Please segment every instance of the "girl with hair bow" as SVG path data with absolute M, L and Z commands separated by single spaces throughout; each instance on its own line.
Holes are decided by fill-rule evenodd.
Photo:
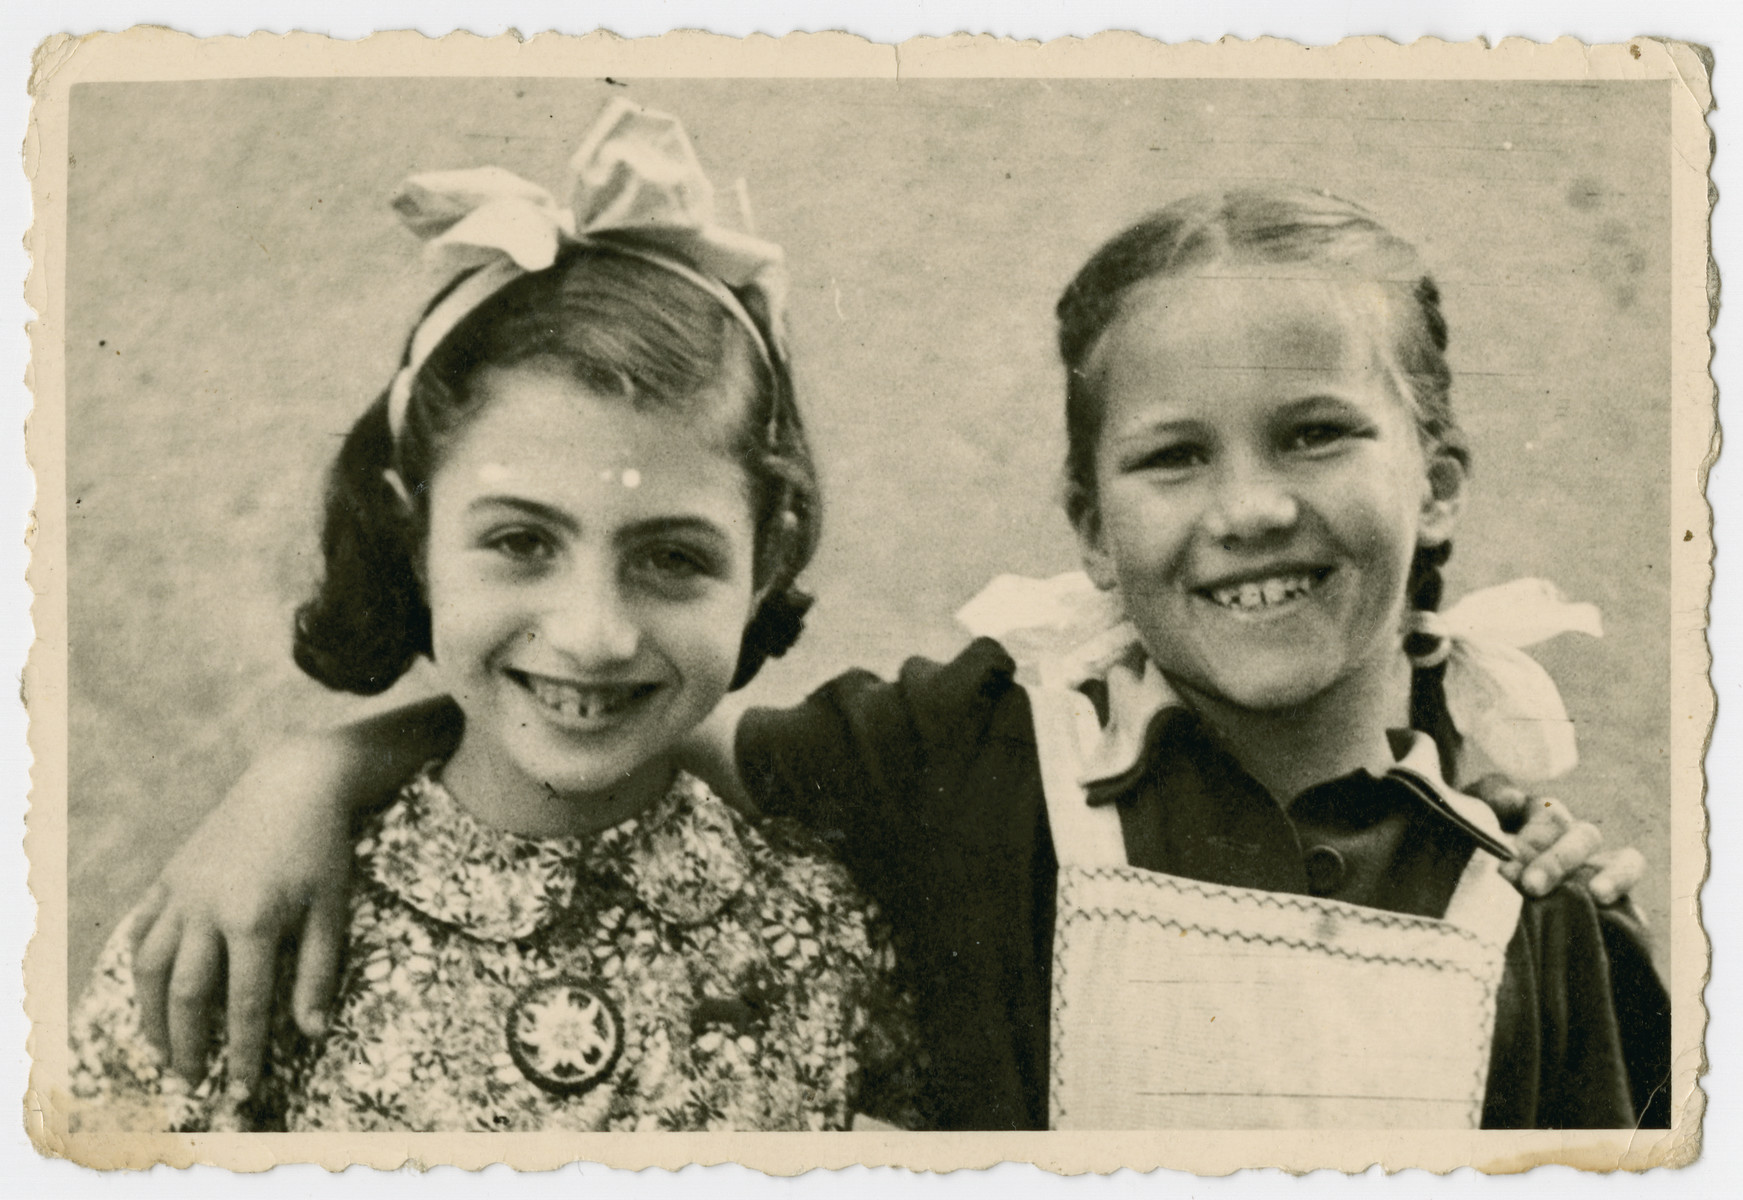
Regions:
M 1057 308 L 1067 377 L 1068 511 L 1087 572 L 1050 582 L 999 580 L 960 615 L 977 640 L 948 665 L 912 659 L 893 683 L 850 670 L 792 709 L 719 716 L 690 749 L 701 775 L 821 834 L 889 918 L 926 1052 L 916 1063 L 927 1123 L 943 1128 L 1630 1126 L 1664 1121 L 1669 1017 L 1639 930 L 1627 915 L 1554 878 L 1593 850 L 1582 832 L 1530 864 L 1544 875 L 1528 899 L 1513 888 L 1524 852 L 1548 846 L 1567 825 L 1546 818 L 1510 844 L 1489 807 L 1450 786 L 1473 747 L 1525 780 L 1571 766 L 1572 736 L 1551 683 L 1516 647 L 1563 628 L 1596 632 L 1594 615 L 1529 582 L 1478 603 L 1515 614 L 1520 596 L 1541 601 L 1524 628 L 1490 639 L 1470 608 L 1435 616 L 1470 457 L 1452 412 L 1438 293 L 1409 248 L 1358 207 L 1323 195 L 1277 189 L 1191 197 L 1114 238 L 1081 269 Z M 295 746 L 229 805 L 204 837 L 294 797 L 293 861 L 245 905 L 176 901 L 169 912 L 280 913 L 338 895 L 326 851 L 344 809 L 387 787 L 390 761 L 444 745 L 439 708 L 380 720 Z M 184 973 L 174 931 L 142 946 L 161 972 Z M 317 1024 L 322 971 L 300 993 L 304 1025 Z
M 808 600 L 793 584 L 816 546 L 817 484 L 781 341 L 780 249 L 714 223 L 708 182 L 675 120 L 615 102 L 574 158 L 570 209 L 500 170 L 443 173 L 410 180 L 395 204 L 438 259 L 461 270 L 421 316 L 389 388 L 353 425 L 329 477 L 320 588 L 296 615 L 295 661 L 331 689 L 378 694 L 424 657 L 461 715 L 461 728 L 343 850 L 359 881 L 347 904 L 345 967 L 324 1033 L 307 1038 L 291 1022 L 289 975 L 279 976 L 277 1015 L 210 1059 L 193 1086 L 164 1070 L 146 1043 L 152 982 L 139 989 L 132 943 L 151 917 L 140 913 L 118 929 L 72 1022 L 74 1121 L 85 1128 L 181 1130 L 845 1129 L 857 1113 L 904 1122 L 909 1023 L 890 982 L 885 932 L 839 866 L 790 822 L 747 820 L 680 764 L 677 747 L 726 696 L 792 643 Z M 274 962 L 233 944 L 223 950 L 231 980 L 272 988 Z M 256 1088 L 226 1058 L 260 1058 L 268 1067 Z

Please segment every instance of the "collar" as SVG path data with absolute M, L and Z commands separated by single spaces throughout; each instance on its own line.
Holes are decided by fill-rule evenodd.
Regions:
M 1438 744 L 1430 735 L 1414 730 L 1391 731 L 1396 762 L 1383 776 L 1407 787 L 1421 800 L 1472 837 L 1480 847 L 1504 862 L 1512 862 L 1515 857 L 1502 832 L 1496 814 L 1486 803 L 1456 790 L 1445 782 L 1440 771 L 1441 756 Z
M 1578 762 L 1573 727 L 1552 679 L 1522 648 L 1567 631 L 1602 637 L 1602 619 L 1594 605 L 1569 603 L 1552 584 L 1540 579 L 1522 579 L 1469 594 L 1443 614 L 1413 614 L 1448 637 L 1444 685 L 1447 713 L 1456 730 L 1500 770 L 1518 781 L 1558 778 Z M 1068 572 L 1046 580 L 1007 575 L 997 577 L 957 612 L 957 621 L 972 634 L 1000 640 L 1017 664 L 1019 681 L 1073 689 L 1104 674 L 1109 665 L 1127 656 L 1140 641 L 1115 593 L 1098 589 L 1083 572 Z M 1096 774 L 1132 767 L 1143 737 L 1135 735 L 1159 709 L 1127 721 L 1123 740 L 1086 757 Z
M 1081 691 L 1094 702 L 1100 722 L 1087 722 L 1077 730 L 1080 781 L 1093 805 L 1114 801 L 1147 776 L 1152 759 L 1174 731 L 1194 728 L 1190 707 L 1175 693 L 1147 652 L 1117 597 L 1096 588 L 1083 573 L 1070 572 L 1045 580 L 999 575 L 957 613 L 957 620 L 972 634 L 999 639 L 1017 664 L 1018 679 L 1045 687 Z M 1456 727 L 1518 778 L 1548 778 L 1569 768 L 1574 762 L 1571 731 L 1552 680 L 1517 648 L 1564 630 L 1602 633 L 1595 607 L 1568 604 L 1543 580 L 1522 580 L 1469 596 L 1445 616 L 1462 633 L 1454 639 L 1449 663 L 1480 665 L 1482 669 L 1447 672 L 1448 709 Z M 1406 730 L 1393 738 L 1394 765 L 1379 778 L 1401 785 L 1505 862 L 1513 857 L 1489 806 L 1450 787 L 1441 777 L 1438 746 L 1428 735 Z M 1496 641 L 1469 635 L 1492 627 Z M 1505 745 L 1521 753 L 1495 753 Z M 1536 735 L 1542 745 L 1523 744 Z
M 1127 624 L 1083 646 L 1072 658 L 1054 660 L 1055 678 L 1088 695 L 1095 702 L 1101 727 L 1083 747 L 1081 782 L 1093 806 L 1117 799 L 1146 775 L 1155 754 L 1174 732 L 1193 724 L 1182 719 L 1192 712 L 1140 645 Z M 1381 775 L 1365 774 L 1399 784 L 1504 863 L 1514 858 L 1492 810 L 1483 802 L 1457 791 L 1443 780 L 1439 747 L 1431 736 L 1415 730 L 1391 730 L 1388 736 L 1396 763 Z
M 484 941 L 522 940 L 546 926 L 573 904 L 578 888 L 593 880 L 622 881 L 661 921 L 674 926 L 698 925 L 716 915 L 743 887 L 751 867 L 732 812 L 704 783 L 680 771 L 665 795 L 640 815 L 588 837 L 529 838 L 479 822 L 438 780 L 440 763 L 431 763 L 418 774 L 355 847 L 364 874 L 414 909 Z
M 1503 862 L 1515 859 L 1493 811 L 1484 802 L 1458 791 L 1442 779 L 1439 747 L 1431 735 L 1408 729 L 1388 732 L 1395 763 L 1379 775 L 1366 768 L 1343 779 L 1365 778 L 1398 786 L 1470 837 L 1477 845 Z M 1126 730 L 1141 726 L 1142 731 L 1130 760 L 1123 749 L 1111 757 L 1115 772 L 1086 770 L 1082 780 L 1090 806 L 1100 806 L 1120 801 L 1141 783 L 1161 757 L 1171 753 L 1204 754 L 1207 737 L 1194 713 L 1181 701 L 1155 707 L 1153 689 L 1146 688 L 1138 695 L 1147 697 L 1143 706 L 1125 713 Z M 1101 740 L 1091 755 L 1132 739 L 1130 734 L 1116 729 L 1120 716 L 1114 678 L 1110 674 L 1106 721 Z M 1240 769 L 1231 757 L 1230 767 Z

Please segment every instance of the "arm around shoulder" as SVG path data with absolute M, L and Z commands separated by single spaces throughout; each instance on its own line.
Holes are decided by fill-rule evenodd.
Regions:
M 384 802 L 423 763 L 450 751 L 459 734 L 459 711 L 444 697 L 331 730 L 292 738 L 259 757 L 189 838 L 158 877 L 156 914 L 139 933 L 134 960 L 142 1028 L 147 1039 L 169 1052 L 175 1071 L 195 1081 L 201 1077 L 224 981 L 233 1073 L 246 1085 L 255 1078 L 274 1004 L 275 965 L 279 946 L 290 936 L 299 946 L 294 1001 L 298 1023 L 316 1033 L 334 986 L 347 921 L 353 819 Z
M 909 658 L 893 683 L 864 670 L 851 670 L 825 683 L 799 704 L 785 709 L 751 709 L 738 724 L 735 757 L 739 779 L 765 813 L 797 819 L 853 865 L 868 855 L 882 858 L 894 839 L 912 831 L 917 808 L 940 799 L 941 769 L 983 744 L 987 728 L 1015 687 L 1011 659 L 996 642 L 981 638 L 948 663 Z

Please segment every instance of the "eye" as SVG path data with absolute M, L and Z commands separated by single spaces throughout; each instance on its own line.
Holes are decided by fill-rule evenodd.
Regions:
M 634 561 L 635 568 L 659 583 L 686 583 L 719 574 L 718 566 L 711 555 L 690 546 L 674 543 L 661 543 L 648 546 L 639 551 Z
M 696 556 L 681 548 L 673 547 L 661 547 L 649 551 L 644 557 L 648 566 L 659 573 L 677 576 L 689 576 L 703 573 L 705 566 Z
M 544 531 L 527 527 L 514 527 L 497 531 L 486 538 L 485 545 L 490 549 L 516 562 L 535 562 L 547 560 L 556 553 L 556 545 Z
M 1334 420 L 1320 420 L 1298 424 L 1291 429 L 1287 437 L 1288 449 L 1313 451 L 1331 448 L 1351 439 L 1370 436 L 1372 429 L 1354 422 Z
M 1202 443 L 1194 441 L 1182 441 L 1152 448 L 1135 455 L 1127 469 L 1133 471 L 1150 471 L 1177 472 L 1206 464 L 1210 457 L 1209 448 Z

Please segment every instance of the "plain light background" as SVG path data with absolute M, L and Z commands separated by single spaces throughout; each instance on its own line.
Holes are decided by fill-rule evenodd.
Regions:
M 758 683 L 758 698 L 784 703 L 853 664 L 889 673 L 909 653 L 949 656 L 965 641 L 950 615 L 997 571 L 1050 575 L 1077 561 L 1056 497 L 1063 440 L 1051 303 L 1095 245 L 1151 208 L 1202 188 L 1292 179 L 1361 199 L 1421 246 L 1444 290 L 1459 408 L 1474 448 L 1476 475 L 1450 572 L 1451 592 L 1538 573 L 1605 611 L 1605 640 L 1565 638 L 1543 649 L 1579 725 L 1585 762 L 1554 790 L 1651 860 L 1641 898 L 1660 931 L 1667 915 L 1668 196 L 1665 171 L 1670 85 L 999 81 L 934 83 L 269 80 L 76 87 L 73 94 L 68 248 L 71 970 L 82 980 L 106 931 L 251 755 L 291 730 L 355 711 L 300 677 L 287 657 L 289 614 L 315 579 L 319 482 L 339 438 L 395 367 L 408 321 L 435 282 L 383 200 L 408 171 L 494 163 L 554 185 L 577 139 L 613 93 L 681 115 L 723 192 L 747 178 L 759 228 L 790 254 L 795 371 L 825 477 L 826 540 L 809 581 L 820 599 L 805 640 Z
M 1713 3 L 1669 0 L 1650 9 L 1598 0 L 1428 6 L 1362 3 L 1313 8 L 1260 2 L 1156 7 L 1144 4 L 936 3 L 827 5 L 663 3 L 634 8 L 519 3 L 474 20 L 463 5 L 436 3 L 261 4 L 243 16 L 231 7 L 179 1 L 142 12 L 136 5 L 80 0 L 57 6 L 53 16 L 14 14 L 0 22 L 20 77 L 34 41 L 54 29 L 121 28 L 138 19 L 164 20 L 205 33 L 246 29 L 253 23 L 279 29 L 314 27 L 356 37 L 370 28 L 419 24 L 434 33 L 457 24 L 490 33 L 512 22 L 526 29 L 560 27 L 580 31 L 603 22 L 629 35 L 700 24 L 731 33 L 845 26 L 888 40 L 968 26 L 1030 36 L 1084 33 L 1112 25 L 1175 38 L 1270 32 L 1322 43 L 1351 32 L 1386 32 L 1395 37 L 1575 33 L 1593 40 L 1617 40 L 1647 28 L 1704 41 L 1719 50 L 1721 101 L 1732 11 Z M 1704 1081 L 1712 1096 L 1706 1160 L 1686 1173 L 1599 1179 L 1556 1168 L 1509 1180 L 1479 1180 L 1466 1171 L 1448 1181 L 1419 1175 L 1381 1183 L 1375 1174 L 1353 1180 L 1321 1174 L 1303 1181 L 1249 1173 L 1231 1180 L 1192 1180 L 1176 1175 L 1152 1182 L 1127 1175 L 1107 1185 L 1122 1189 L 1164 1187 L 1184 1195 L 1266 1192 L 1273 1186 L 1308 1195 L 1382 1186 L 1408 1194 L 1531 1189 L 1532 1195 L 1675 1191 L 1679 1195 L 1720 1195 L 1732 1162 L 1727 1057 L 1719 1053 L 1719 1071 Z M 654 1191 L 685 1188 L 826 1187 L 832 1192 L 899 1187 L 967 1189 L 1096 1186 L 1088 1181 L 1057 1181 L 1020 1166 L 941 1179 L 858 1171 L 775 1184 L 731 1168 L 619 1179 L 618 1173 L 583 1167 L 556 1176 L 518 1177 L 499 1168 L 489 1173 L 496 1185 L 573 1188 L 580 1174 L 591 1187 L 625 1186 Z M 232 1188 L 300 1193 L 316 1179 L 314 1168 L 290 1168 L 241 1182 L 208 1170 L 109 1180 L 55 1162 L 13 1165 L 44 1194 L 155 1187 L 179 1194 L 228 1194 Z M 1713 753 L 1715 845 L 1721 875 L 1706 890 L 1706 925 L 1721 941 L 1720 969 L 1707 998 L 1719 1014 L 1710 1045 L 1717 1053 L 1729 1048 L 1724 1002 L 1730 991 L 1723 952 L 1734 941 L 1724 863 L 1735 842 L 1724 804 L 1731 775 L 1723 711 Z M 422 1179 L 353 1173 L 332 1185 L 378 1189 L 411 1186 L 420 1194 L 469 1186 L 473 1180 L 449 1170 Z M 1715 603 L 1716 681 L 1723 704 L 1735 692 L 1727 668 L 1729 588 L 1722 554 Z M 32 907 L 16 900 L 7 909 L 6 927 L 21 952 Z M 1713 477 L 1720 523 L 1733 508 L 1727 464 L 1722 460 Z M 6 194 L 18 230 L 28 221 L 28 190 L 17 183 Z M 1715 225 L 1721 264 L 1734 240 L 1726 204 L 1720 204 Z M 21 601 L 8 610 L 19 662 L 29 635 Z M 5 758 L 20 793 L 24 784 L 20 724 L 14 723 L 16 745 Z M 29 476 L 8 472 L 7 485 L 20 512 L 28 504 Z M 1722 191 L 1738 182 L 1722 149 L 1714 171 Z M 14 1017 L 14 1057 L 22 1077 L 22 1024 Z M 14 334 L 12 359 L 22 370 L 23 338 Z M 17 413 L 27 411 L 29 395 L 16 385 Z M 1730 375 L 1723 350 L 1715 366 L 1722 383 Z M 1712 118 L 1723 144 L 1725 121 L 1722 110 Z M 22 857 L 17 855 L 16 894 L 22 895 Z M 17 432 L 11 432 L 14 462 L 22 458 Z M 30 1149 L 18 1138 L 8 1145 L 26 1158 Z M 22 132 L 25 102 L 15 101 Z M 755 179 L 761 206 L 767 183 Z

